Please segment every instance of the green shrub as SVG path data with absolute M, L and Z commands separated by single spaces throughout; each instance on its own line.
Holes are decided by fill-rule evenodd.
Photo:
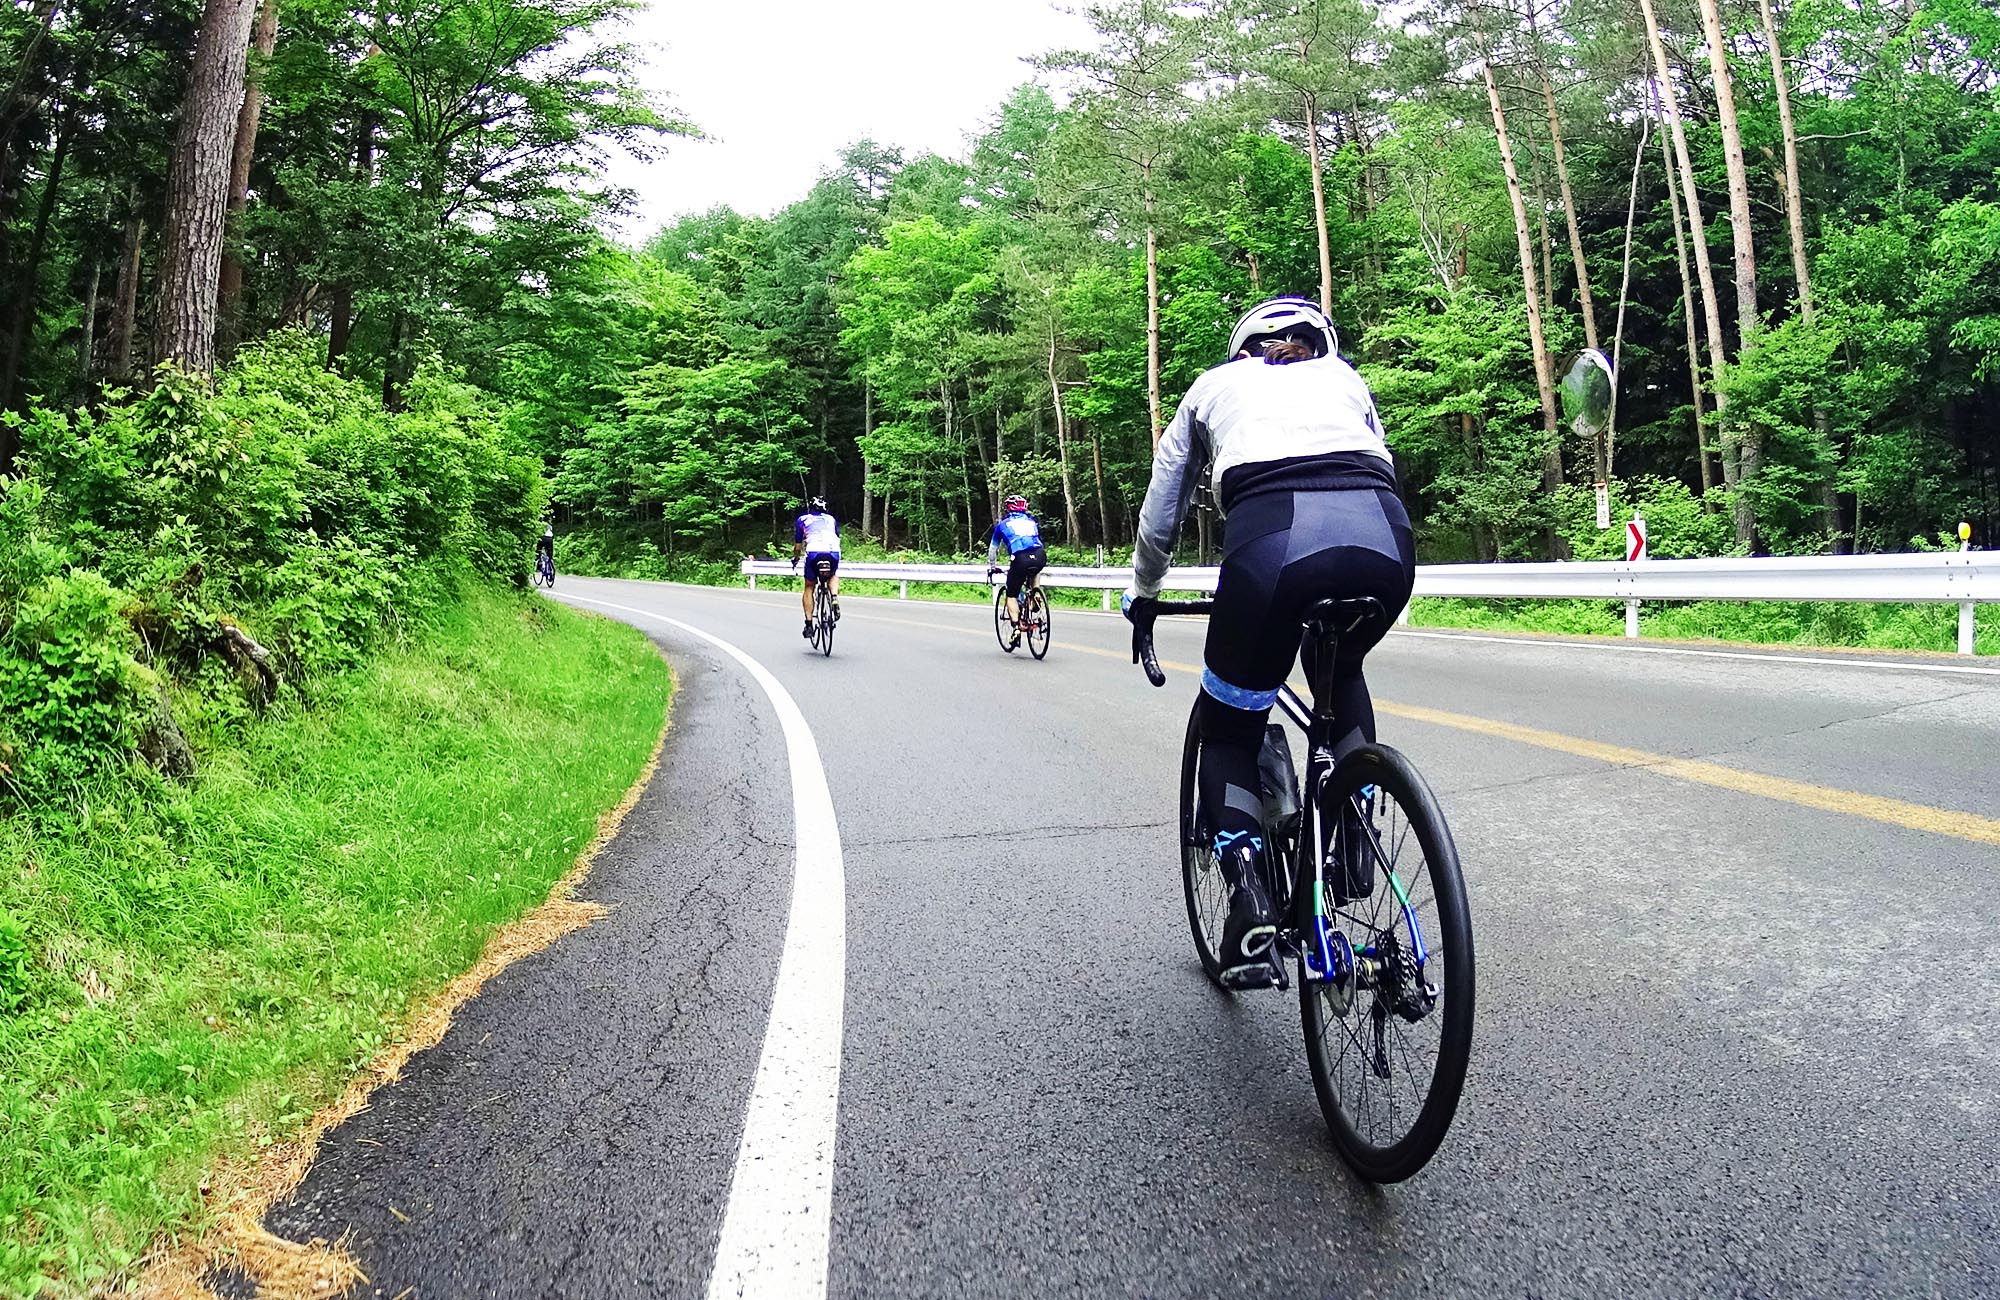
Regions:
M 125 597 L 99 574 L 83 571 L 50 579 L 24 595 L 0 641 L 0 716 L 20 763 L 8 779 L 22 794 L 42 795 L 64 782 L 79 780 L 103 765 L 107 757 L 133 748 L 154 690 L 153 676 L 134 659 L 139 640 L 124 616 Z
M 210 389 L 164 369 L 147 393 L 113 392 L 92 409 L 34 408 L 10 419 L 22 438 L 16 478 L 0 481 L 0 790 L 43 797 L 130 753 L 142 736 L 176 741 L 147 755 L 184 771 L 185 753 L 159 688 L 235 691 L 242 673 L 210 671 L 230 624 L 265 642 L 290 686 L 358 665 L 382 636 L 459 597 L 469 576 L 522 582 L 546 497 L 537 460 L 512 446 L 492 400 L 432 362 L 407 384 L 405 409 L 389 412 L 371 390 L 327 370 L 318 341 L 283 332 L 243 350 Z M 241 712 L 192 706 L 212 722 Z
M 31 992 L 32 953 L 24 924 L 10 911 L 0 907 L 0 1015 L 13 1013 L 25 1005 Z

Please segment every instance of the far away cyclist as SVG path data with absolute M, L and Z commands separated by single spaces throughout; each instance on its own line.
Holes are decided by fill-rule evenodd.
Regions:
M 1129 618 L 1135 604 L 1156 598 L 1204 459 L 1209 462 L 1225 526 L 1222 564 L 1206 641 L 1198 724 L 1203 742 L 1198 780 L 1221 871 L 1232 890 L 1221 958 L 1223 983 L 1246 988 L 1275 978 L 1267 955 L 1276 933 L 1265 870 L 1258 757 L 1270 708 L 1300 651 L 1303 612 L 1319 600 L 1375 597 L 1392 616 L 1407 603 L 1414 580 L 1414 541 L 1371 394 L 1361 377 L 1338 356 L 1334 327 L 1315 304 L 1289 297 L 1265 302 L 1244 315 L 1231 334 L 1227 361 L 1196 378 L 1159 443 L 1136 538 L 1134 583 L 1123 602 Z M 1341 640 L 1332 683 L 1339 753 L 1375 738 L 1375 723 L 1361 661 L 1387 628 L 1364 628 Z
M 1019 604 L 1027 587 L 1046 566 L 1047 559 L 1037 520 L 1028 512 L 1028 502 L 1021 495 L 1010 495 L 1004 500 L 1002 516 L 993 529 L 989 539 L 988 578 L 998 572 L 996 561 L 1002 547 L 1006 548 L 1010 558 L 1005 581 L 1005 613 L 1009 623 L 1014 625 L 1013 644 L 1018 646 L 1022 635 L 1019 626 Z
M 828 562 L 832 617 L 836 623 L 840 618 L 838 570 L 841 549 L 836 520 L 828 511 L 824 497 L 814 496 L 806 504 L 805 512 L 795 519 L 793 566 L 797 570 L 802 554 L 805 561 L 802 600 L 804 619 L 803 636 L 809 639 L 813 633 L 813 599 L 819 561 Z
M 553 552 L 555 540 L 552 523 L 545 525 L 545 532 L 536 541 L 536 563 L 538 572 L 542 575 L 545 583 L 552 585 L 554 578 L 554 567 Z

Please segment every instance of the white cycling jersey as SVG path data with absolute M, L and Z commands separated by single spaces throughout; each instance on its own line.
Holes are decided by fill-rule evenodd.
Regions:
M 1156 449 L 1152 475 L 1136 532 L 1134 592 L 1143 597 L 1155 596 L 1169 566 L 1176 535 L 1205 462 L 1212 465 L 1212 482 L 1220 489 L 1226 472 L 1239 466 L 1348 452 L 1370 453 L 1393 465 L 1368 386 L 1339 356 L 1274 365 L 1254 357 L 1232 361 L 1205 372 L 1190 387 Z

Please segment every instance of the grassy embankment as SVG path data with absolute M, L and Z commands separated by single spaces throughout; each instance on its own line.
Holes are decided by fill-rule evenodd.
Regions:
M 79 1293 L 117 1277 L 160 1233 L 200 1224 L 204 1171 L 294 1135 L 398 1029 L 418 1003 L 477 960 L 490 935 L 544 898 L 645 765 L 662 727 L 670 687 L 664 663 L 636 630 L 475 586 L 404 639 L 252 728 L 204 729 L 199 700 L 181 700 L 202 773 L 192 785 L 110 786 L 69 820 L 0 819 L 0 919 L 0 971 L 23 996 L 0 1030 L 0 1294 Z
M 1957 606 L 1941 604 L 1878 604 L 1851 602 L 1705 602 L 1649 603 L 1641 606 L 1640 634 L 1647 638 L 1895 651 L 1951 652 L 1956 649 Z M 1432 598 L 1413 601 L 1410 620 L 1415 626 L 1581 636 L 1623 637 L 1625 608 L 1617 601 L 1482 601 Z M 1974 644 L 1980 655 L 2000 654 L 2000 607 L 1987 605 L 1978 609 Z

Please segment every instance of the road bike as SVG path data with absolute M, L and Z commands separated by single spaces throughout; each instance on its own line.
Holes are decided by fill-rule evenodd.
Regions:
M 1050 645 L 1051 627 L 1050 606 L 1045 593 L 1038 585 L 1031 582 L 1026 588 L 1019 603 L 1020 614 L 1018 620 L 1009 620 L 1005 611 L 1006 594 L 1004 581 L 994 583 L 994 621 L 996 636 L 1003 651 L 1012 654 L 1020 642 L 1015 639 L 1016 632 L 1025 641 L 1035 659 L 1040 660 L 1046 656 Z M 999 571 L 989 571 L 989 581 Z
M 830 658 L 836 621 L 832 611 L 830 590 L 831 564 L 828 560 L 818 560 L 815 565 L 815 576 L 811 646 Z
M 1288 684 L 1280 689 L 1278 709 L 1306 737 L 1308 756 L 1302 795 L 1285 728 L 1272 723 L 1259 764 L 1264 783 L 1265 866 L 1280 927 L 1272 958 L 1280 990 L 1290 987 L 1286 963 L 1295 963 L 1304 1035 L 1316 1095 L 1337 1150 L 1359 1176 L 1376 1183 L 1402 1182 L 1434 1156 L 1456 1113 L 1469 1061 L 1474 1011 L 1474 951 L 1468 902 L 1453 839 L 1435 797 L 1411 761 L 1390 746 L 1367 742 L 1334 759 L 1331 677 L 1340 640 L 1367 625 L 1387 625 L 1380 601 L 1363 599 L 1317 602 L 1301 620 L 1316 649 L 1315 706 L 1309 709 Z M 1203 970 L 1220 987 L 1219 949 L 1229 900 L 1197 782 L 1201 745 L 1198 704 L 1187 725 L 1181 762 L 1179 832 L 1186 911 Z M 1134 602 L 1133 656 L 1156 687 L 1165 683 L 1153 646 L 1153 621 L 1161 615 L 1209 614 L 1214 601 L 1146 601 Z
M 555 581 L 555 571 L 552 556 L 538 555 L 532 581 L 537 588 L 553 588 Z

